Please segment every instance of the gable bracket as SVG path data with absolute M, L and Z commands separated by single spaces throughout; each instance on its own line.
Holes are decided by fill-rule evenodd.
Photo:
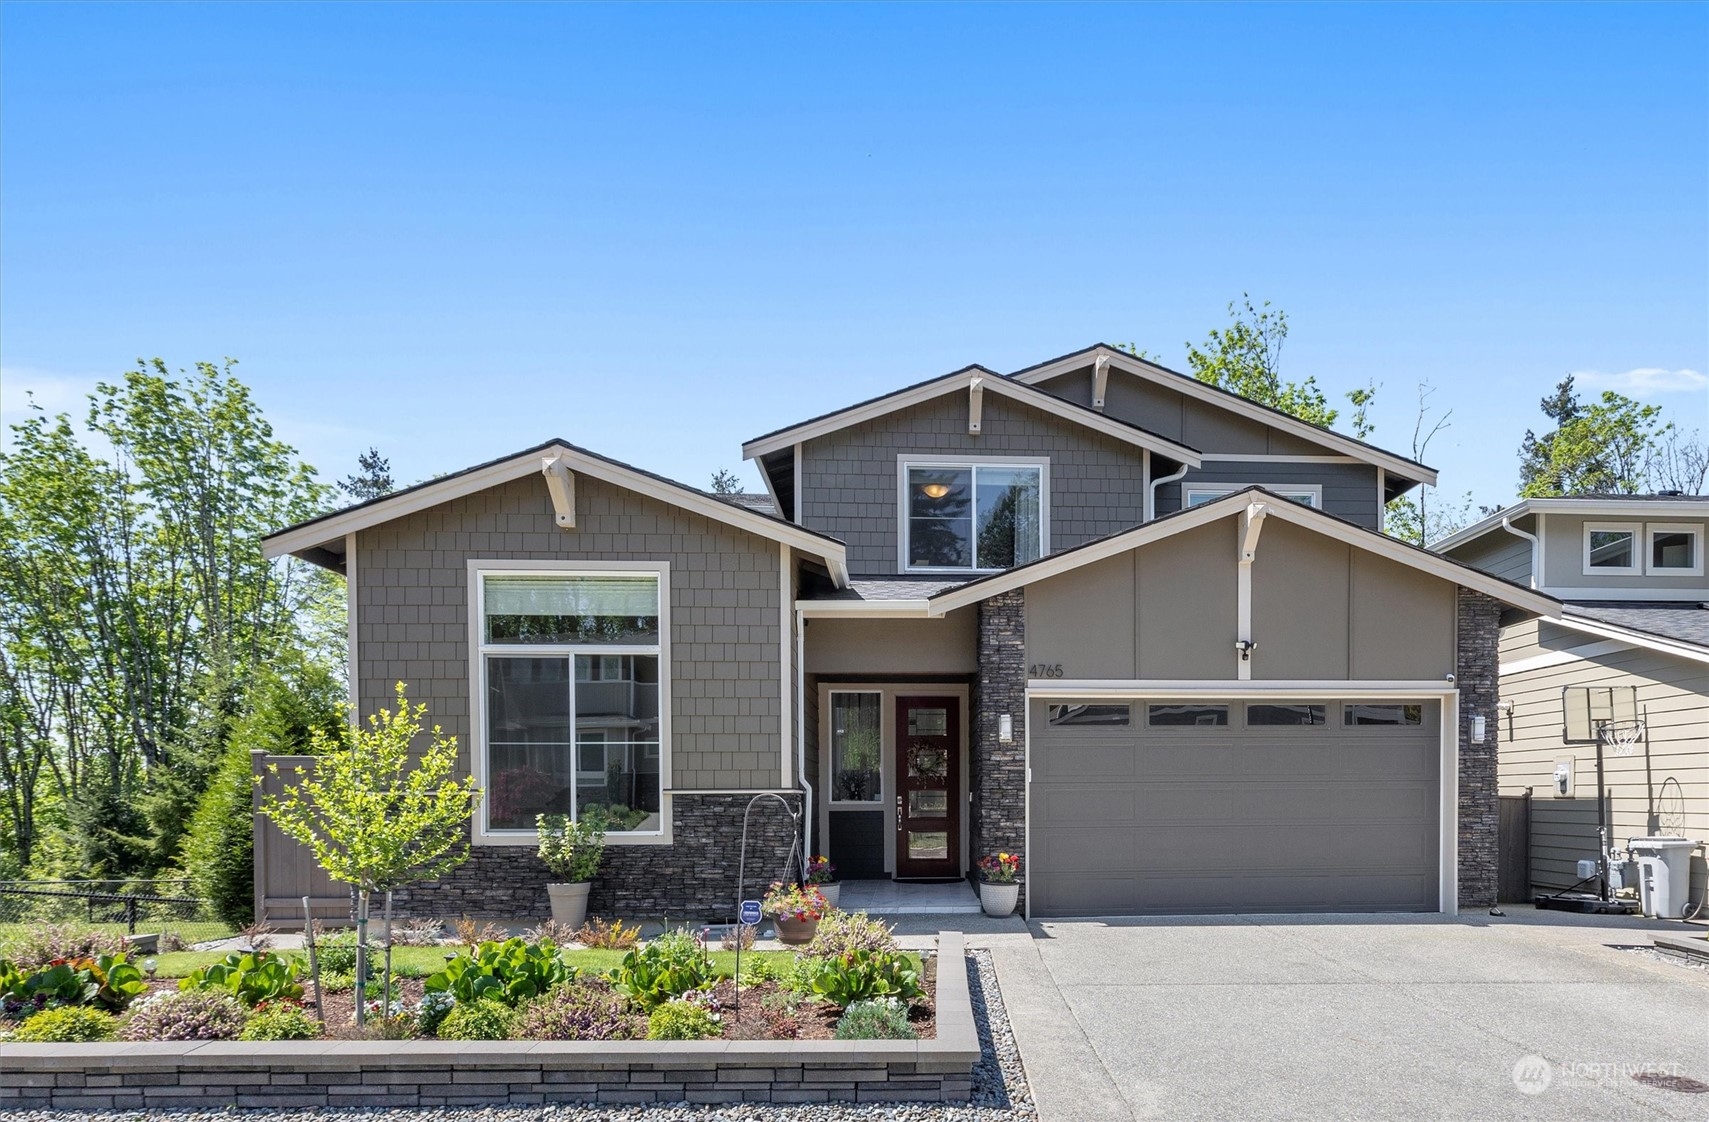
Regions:
M 983 377 L 974 375 L 969 384 L 969 403 L 968 434 L 976 436 L 980 434 L 982 421 L 982 409 Z
M 559 454 L 543 458 L 541 469 L 554 506 L 556 524 L 561 529 L 574 529 L 576 525 L 575 502 L 575 475 Z
M 1102 411 L 1104 407 L 1110 363 L 1109 355 L 1100 354 L 1094 363 L 1093 382 L 1092 407 L 1097 410 Z
M 1252 576 L 1251 571 L 1264 521 L 1270 511 L 1265 503 L 1256 501 L 1248 504 L 1241 520 L 1241 534 L 1237 570 L 1237 634 L 1235 646 L 1237 657 L 1236 671 L 1238 680 L 1251 680 L 1251 657 L 1256 645 L 1252 635 Z

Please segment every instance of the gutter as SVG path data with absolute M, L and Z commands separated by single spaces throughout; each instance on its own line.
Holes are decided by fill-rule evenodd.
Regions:
M 1145 521 L 1150 521 L 1156 517 L 1156 502 L 1158 489 L 1162 485 L 1181 480 L 1190 469 L 1190 465 L 1184 465 L 1173 474 L 1152 480 L 1149 486 L 1149 492 L 1146 503 L 1146 508 L 1143 514 Z
M 1534 590 L 1539 589 L 1538 578 L 1538 571 L 1540 563 L 1540 538 L 1535 534 L 1519 529 L 1512 524 L 1510 515 L 1502 514 L 1500 522 L 1501 528 L 1511 534 L 1528 540 L 1531 544 L 1531 558 L 1529 587 Z
M 796 700 L 795 709 L 797 728 L 796 779 L 804 793 L 803 814 L 803 843 L 802 868 L 804 873 L 813 852 L 812 846 L 813 828 L 816 816 L 813 804 L 813 788 L 806 778 L 805 759 L 805 631 L 807 620 L 801 609 L 797 608 L 796 615 Z

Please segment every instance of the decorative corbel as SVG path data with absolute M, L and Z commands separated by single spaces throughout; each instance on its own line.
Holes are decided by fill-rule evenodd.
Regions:
M 969 393 L 969 408 L 968 429 L 969 435 L 977 436 L 981 433 L 983 376 L 975 376 L 970 380 Z
M 566 530 L 576 528 L 575 501 L 575 476 L 561 456 L 556 454 L 543 459 L 542 470 L 555 510 L 555 520 L 558 527 Z
M 1104 407 L 1110 363 L 1110 357 L 1106 355 L 1099 355 L 1095 362 L 1093 374 L 1093 392 L 1092 407 L 1097 410 L 1102 411 Z

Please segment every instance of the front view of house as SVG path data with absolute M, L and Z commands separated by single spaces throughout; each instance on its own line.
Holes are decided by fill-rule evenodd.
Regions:
M 1029 916 L 1276 911 L 1446 911 L 1494 903 L 1497 812 L 1494 731 L 1499 627 L 1561 613 L 1554 598 L 1382 535 L 1386 501 L 1434 478 L 1431 469 L 1101 345 L 1008 376 L 974 366 L 748 441 L 769 495 L 716 497 L 558 440 L 279 532 L 265 546 L 342 572 L 349 588 L 351 690 L 363 714 L 388 703 L 399 680 L 457 742 L 482 791 L 467 865 L 399 901 L 406 913 L 544 916 L 547 873 L 534 856 L 534 816 L 606 808 L 615 827 L 591 905 L 596 912 L 714 920 L 780 868 L 793 825 L 770 799 L 751 815 L 746 885 L 737 886 L 745 811 L 756 794 L 774 793 L 800 814 L 803 848 L 829 854 L 845 878 L 960 879 L 995 851 L 1023 853 Z

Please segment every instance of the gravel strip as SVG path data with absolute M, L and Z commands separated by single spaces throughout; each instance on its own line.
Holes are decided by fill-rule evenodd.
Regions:
M 1036 1114 L 988 951 L 977 950 L 967 953 L 969 991 L 983 1056 L 974 1069 L 972 1103 L 966 1106 L 923 1104 L 868 1104 L 696 1106 L 682 1105 L 628 1106 L 567 1106 L 278 1110 L 165 1111 L 52 1111 L 0 1112 L 10 1122 L 127 1122 L 144 1119 L 174 1122 L 400 1122 L 650 1122 L 904 1122 L 1034 1122 Z

